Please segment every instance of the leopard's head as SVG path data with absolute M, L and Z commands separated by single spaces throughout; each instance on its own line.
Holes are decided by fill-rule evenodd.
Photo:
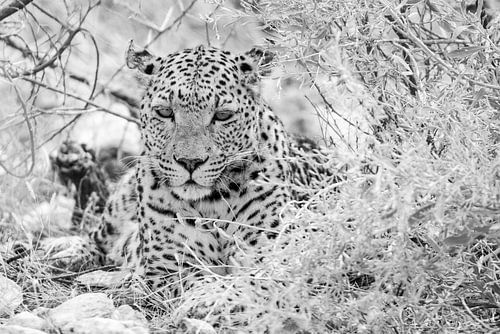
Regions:
M 127 55 L 127 65 L 138 70 L 148 77 L 149 83 L 141 103 L 141 131 L 146 163 L 159 177 L 164 185 L 168 187 L 178 196 L 186 200 L 198 200 L 229 187 L 233 182 L 234 169 L 240 169 L 258 151 L 260 136 L 259 112 L 262 102 L 258 93 L 259 78 L 269 72 L 267 66 L 273 58 L 271 54 L 257 49 L 239 55 L 211 47 L 201 46 L 160 57 L 154 56 L 145 50 L 136 51 L 131 43 Z

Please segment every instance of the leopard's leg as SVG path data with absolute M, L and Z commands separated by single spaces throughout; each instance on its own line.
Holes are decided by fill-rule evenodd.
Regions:
M 249 247 L 259 247 L 262 243 L 277 238 L 280 222 L 279 214 L 289 197 L 288 187 L 280 185 L 270 184 L 264 186 L 258 185 L 246 192 L 246 195 L 238 200 L 238 205 L 233 208 L 235 223 L 225 223 L 208 219 L 199 219 L 205 223 L 197 226 L 195 219 L 184 219 L 165 204 L 146 201 L 142 203 L 145 213 L 142 217 L 140 207 L 138 217 L 140 228 L 139 239 L 136 243 L 142 253 L 141 263 L 136 269 L 156 288 L 170 286 L 170 292 L 172 296 L 177 296 L 194 285 L 201 281 L 206 282 L 207 276 L 211 276 L 211 272 L 224 275 L 231 271 L 230 267 L 233 263 L 228 260 L 236 258 L 238 263 L 237 253 L 239 249 Z M 156 239 L 155 236 L 168 235 L 167 239 Z
M 281 226 L 279 214 L 289 199 L 289 190 L 286 186 L 267 184 L 263 186 L 259 185 L 254 189 L 248 190 L 247 195 L 239 200 L 239 204 L 232 209 L 236 215 L 234 221 L 228 223 L 214 222 L 223 232 L 217 240 L 221 248 L 221 261 L 225 264 L 226 274 L 237 274 L 238 268 L 245 267 L 245 276 L 253 274 L 247 269 L 255 267 L 255 261 L 260 261 L 263 255 L 260 251 L 263 245 L 272 241 L 277 237 Z M 190 306 L 182 311 L 182 316 L 188 315 L 188 317 L 201 318 L 209 316 L 213 319 L 228 313 L 228 305 L 231 305 L 231 312 L 243 312 L 248 305 L 238 302 L 246 299 L 234 287 L 235 281 L 229 280 L 230 284 L 224 287 L 226 280 L 218 278 L 214 275 L 206 275 L 202 277 L 197 277 L 189 282 L 188 288 L 194 289 L 192 293 L 204 290 L 206 285 L 218 279 L 218 284 L 211 286 L 214 292 L 224 294 L 224 300 L 229 304 L 219 305 L 216 299 L 199 299 L 199 303 L 188 302 Z M 270 292 L 266 286 L 259 281 L 254 288 L 260 290 L 257 294 L 264 295 Z M 242 253 L 251 249 L 254 256 L 247 256 Z M 233 296 L 227 296 L 227 289 L 232 290 Z
M 232 208 L 236 215 L 233 222 L 221 227 L 225 230 L 219 242 L 222 248 L 222 260 L 226 265 L 226 273 L 238 276 L 240 268 L 245 268 L 243 277 L 252 277 L 253 273 L 251 269 L 266 255 L 261 252 L 263 245 L 274 241 L 277 237 L 281 228 L 280 214 L 290 197 L 288 185 L 270 184 L 256 186 L 247 192 L 248 195 L 240 199 L 238 206 Z M 211 298 L 205 300 L 197 298 L 198 303 L 193 303 L 192 299 L 181 308 L 188 307 L 179 314 L 179 319 L 186 316 L 201 319 L 209 317 L 211 323 L 219 317 L 227 316 L 228 312 L 233 313 L 245 312 L 248 298 L 236 287 L 238 280 L 221 280 L 214 277 L 205 277 L 190 281 L 190 287 L 196 295 L 197 291 L 206 291 L 206 285 L 218 279 L 218 284 L 211 286 L 216 296 L 219 292 L 222 296 L 222 300 Z M 270 302 L 272 298 L 268 286 L 273 284 L 256 280 L 256 284 L 252 284 L 257 294 L 261 296 L 268 296 Z M 253 254 L 247 257 L 246 251 Z M 227 295 L 228 289 L 233 294 Z M 230 282 L 226 287 L 225 282 Z
M 174 212 L 170 214 L 164 212 L 161 217 L 157 217 L 156 223 L 152 225 L 156 218 L 148 217 L 148 223 L 143 225 L 143 236 L 136 245 L 140 248 L 141 253 L 140 262 L 137 263 L 136 272 L 144 277 L 154 291 L 161 292 L 172 298 L 178 297 L 198 283 L 202 277 L 226 274 L 226 270 L 222 260 L 222 254 L 217 231 L 202 226 L 211 226 L 211 219 L 202 219 L 184 218 Z M 155 237 L 161 235 L 158 230 L 162 230 L 168 233 L 168 238 L 162 239 Z
M 234 236 L 233 242 L 225 244 L 230 248 L 225 250 L 227 256 L 234 256 L 235 252 L 234 248 L 243 248 L 252 247 L 258 250 L 261 245 L 275 239 L 278 235 L 281 223 L 280 218 L 280 213 L 286 205 L 290 198 L 288 185 L 277 184 L 268 184 L 253 186 L 256 191 L 249 191 L 250 195 L 243 199 L 239 207 L 234 210 L 236 213 L 235 221 L 240 223 L 233 227 L 233 231 L 227 233 Z

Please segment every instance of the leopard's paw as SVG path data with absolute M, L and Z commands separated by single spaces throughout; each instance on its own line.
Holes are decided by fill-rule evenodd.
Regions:
M 96 245 L 87 237 L 75 236 L 66 236 L 64 237 L 60 237 L 48 238 L 41 241 L 39 248 L 43 251 L 44 257 L 49 260 L 51 264 L 59 268 L 64 268 L 68 270 L 77 271 L 84 270 L 88 268 L 94 267 L 102 263 L 102 254 Z

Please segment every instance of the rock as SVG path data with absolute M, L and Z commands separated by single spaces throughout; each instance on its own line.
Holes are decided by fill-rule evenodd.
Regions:
M 132 323 L 137 326 L 148 327 L 148 322 L 146 318 L 143 314 L 138 311 L 133 309 L 130 305 L 122 305 L 116 309 L 112 314 L 111 319 L 117 320 L 126 323 Z
M 119 287 L 130 281 L 132 275 L 130 271 L 114 271 L 108 272 L 101 270 L 97 270 L 95 271 L 80 275 L 76 279 L 77 282 L 82 285 L 94 287 L 110 288 L 114 288 Z
M 21 288 L 13 281 L 1 275 L 0 276 L 0 316 L 10 315 L 14 314 L 14 311 L 23 301 Z
M 8 320 L 7 325 L 12 325 L 24 327 L 38 330 L 42 331 L 49 327 L 47 321 L 32 313 L 28 312 L 20 312 L 12 317 L 12 318 Z
M 36 206 L 33 210 L 23 216 L 20 222 L 22 224 L 23 228 L 32 233 L 39 233 L 48 229 L 52 231 L 68 231 L 72 226 L 71 220 L 74 204 L 75 206 L 75 200 L 61 195 L 51 197 L 50 202 L 45 201 Z
M 50 308 L 44 307 L 37 307 L 36 309 L 32 310 L 32 312 L 35 316 L 43 318 L 47 318 L 48 317 L 48 313 L 50 310 Z
M 62 333 L 83 334 L 93 334 L 97 333 L 102 334 L 147 334 L 150 332 L 147 328 L 139 326 L 133 326 L 129 327 L 123 322 L 117 320 L 98 317 L 88 318 L 74 321 L 65 325 L 62 329 Z
M 182 322 L 185 326 L 186 328 L 186 334 L 216 334 L 215 330 L 210 324 L 206 322 L 201 320 L 188 318 L 184 318 Z
M 110 299 L 103 293 L 86 293 L 71 299 L 48 311 L 48 320 L 56 327 L 64 327 L 70 323 L 73 323 L 82 319 L 96 317 L 109 317 L 114 312 L 115 308 L 111 299 Z
M 31 328 L 24 327 L 16 325 L 8 325 L 6 326 L 0 326 L 0 333 L 3 334 L 47 334 L 47 332 Z

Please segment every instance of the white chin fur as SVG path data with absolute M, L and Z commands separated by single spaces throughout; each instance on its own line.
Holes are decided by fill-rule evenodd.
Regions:
M 210 188 L 194 185 L 189 184 L 184 186 L 172 187 L 171 189 L 174 194 L 185 200 L 190 201 L 194 201 L 202 199 L 210 195 L 212 191 Z

